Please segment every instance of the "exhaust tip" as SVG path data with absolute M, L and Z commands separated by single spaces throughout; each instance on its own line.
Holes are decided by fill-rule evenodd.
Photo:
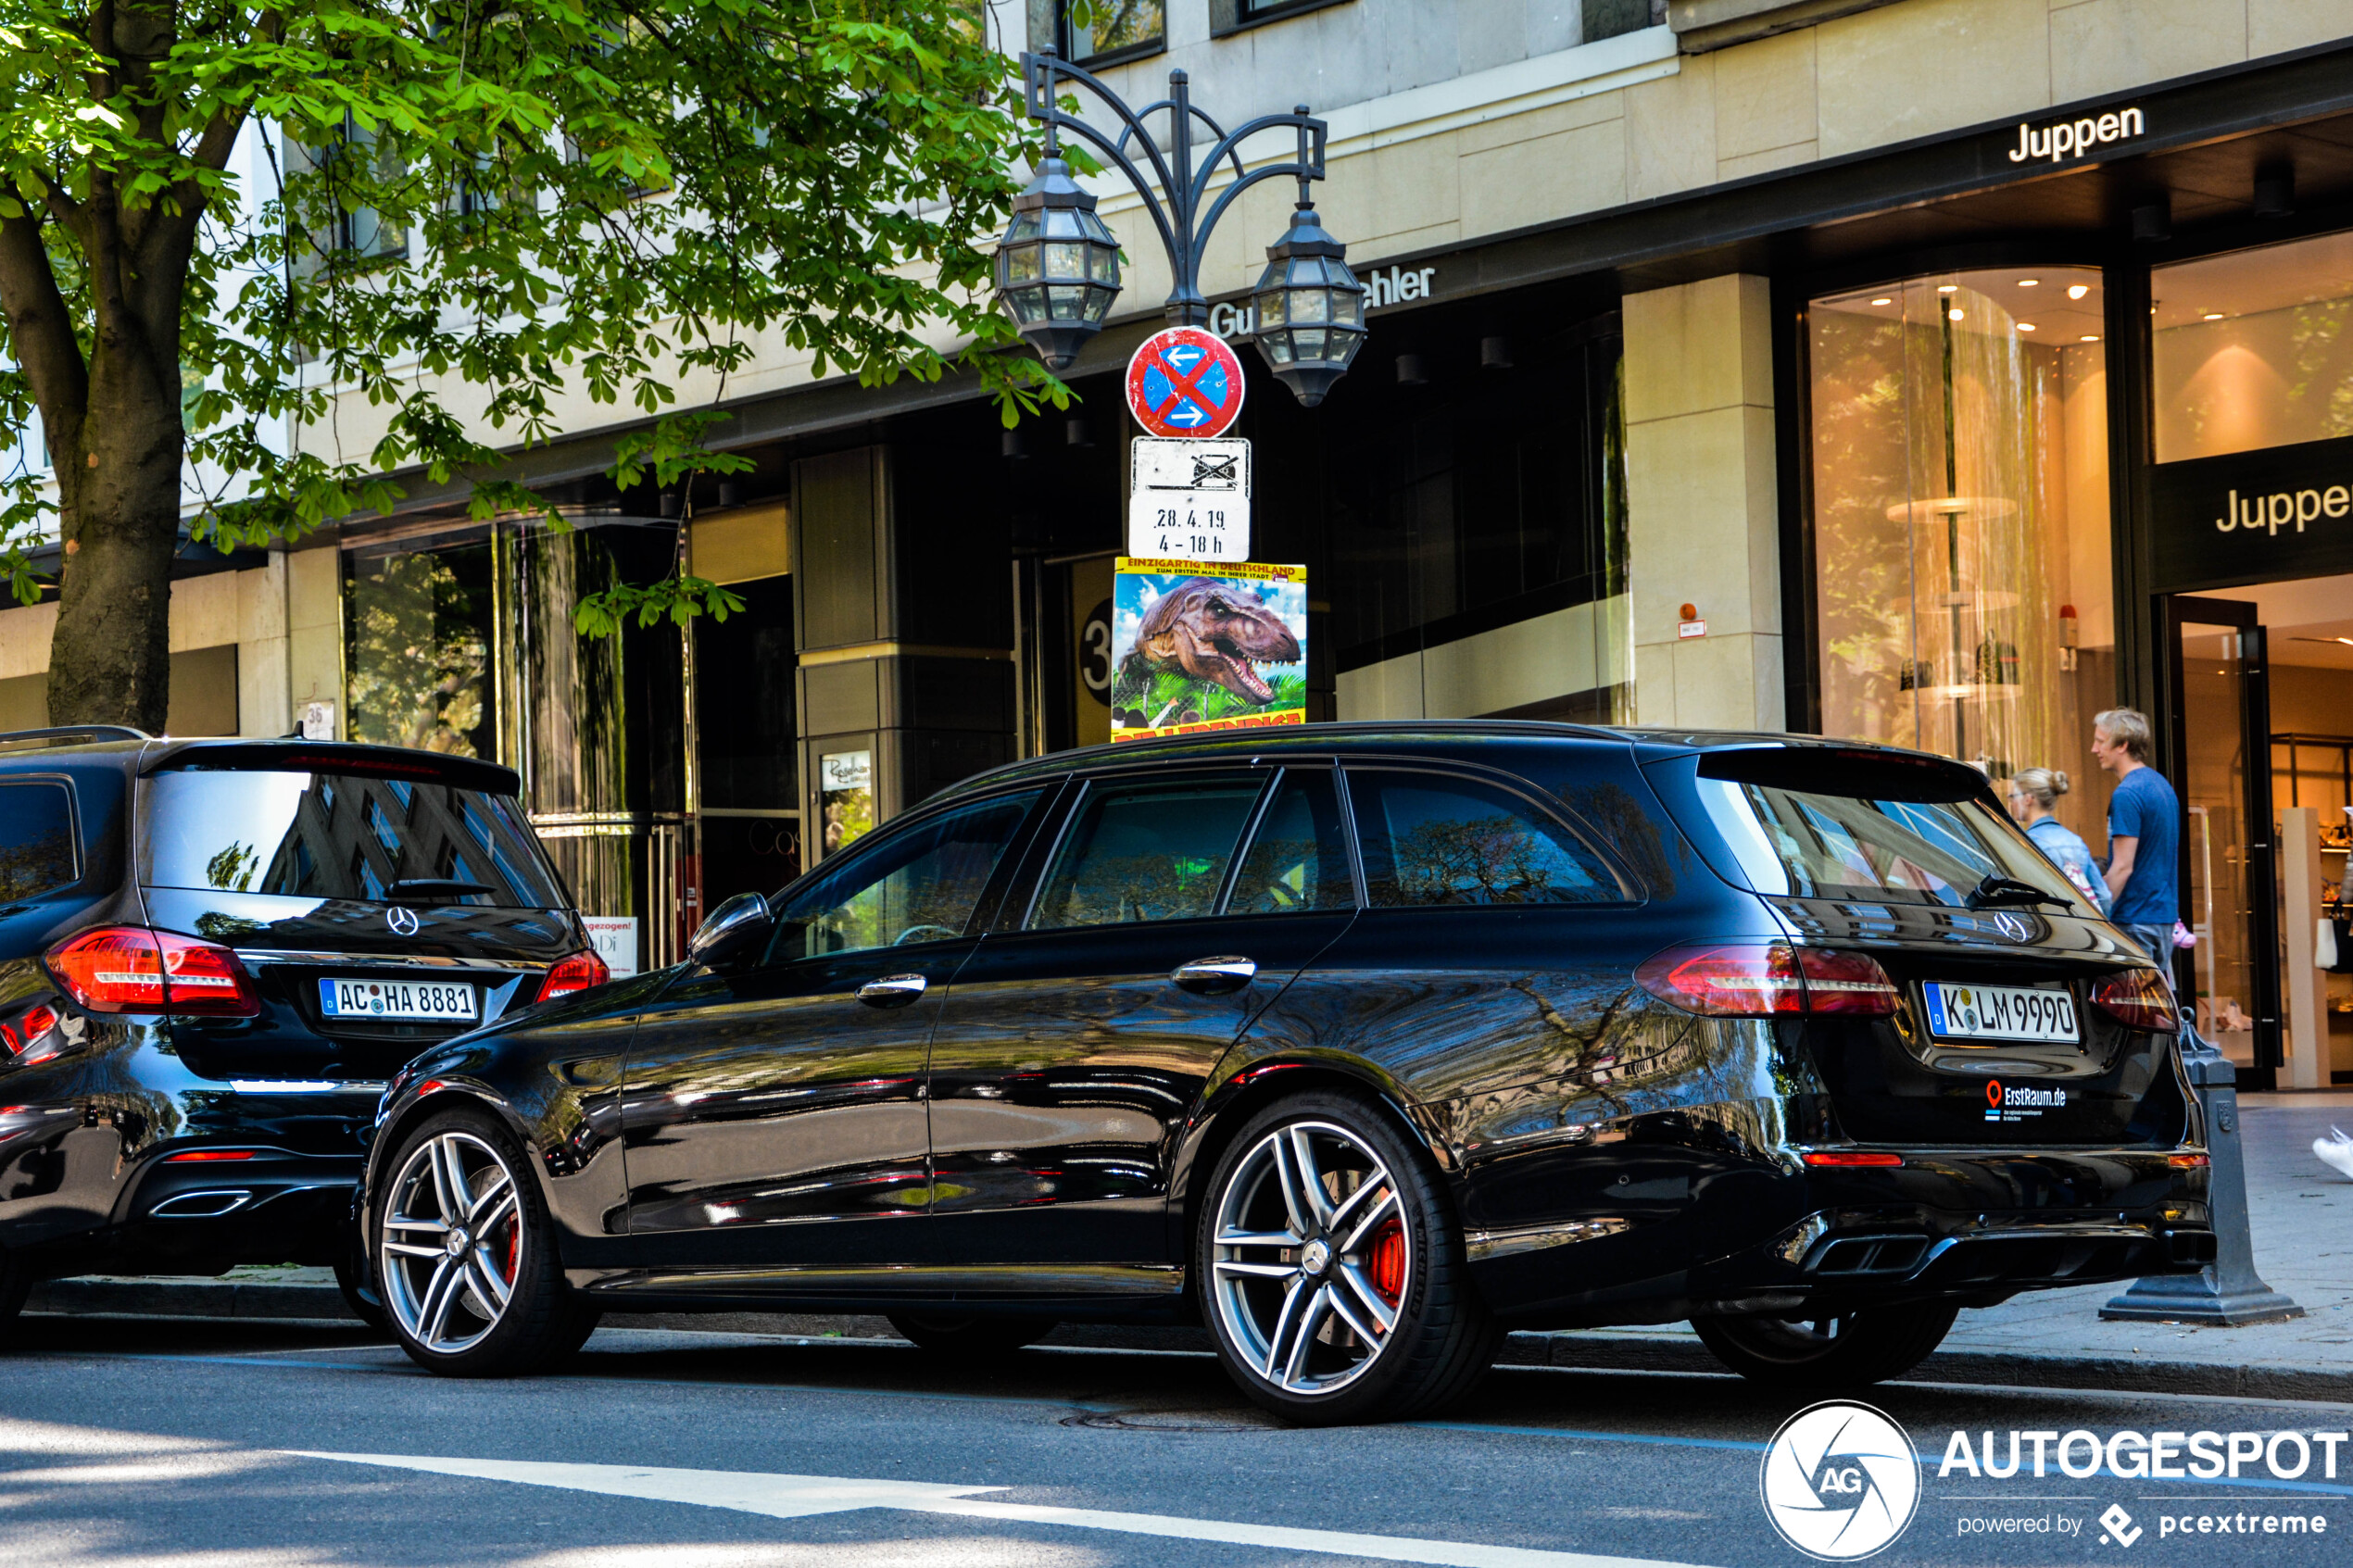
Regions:
M 155 1219 L 206 1219 L 224 1216 L 246 1205 L 253 1196 L 247 1189 L 217 1189 L 178 1193 L 158 1202 L 149 1211 L 149 1217 Z

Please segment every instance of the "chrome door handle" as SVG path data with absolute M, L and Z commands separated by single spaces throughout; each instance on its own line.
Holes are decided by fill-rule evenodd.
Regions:
M 858 999 L 871 1006 L 881 1007 L 904 1006 L 919 998 L 927 990 L 927 980 L 924 975 L 912 973 L 882 977 L 860 986 L 856 994 Z
M 1198 960 L 1178 966 L 1171 974 L 1172 983 L 1183 989 L 1204 995 L 1220 995 L 1240 990 L 1252 983 L 1257 972 L 1254 961 L 1245 957 L 1221 956 Z

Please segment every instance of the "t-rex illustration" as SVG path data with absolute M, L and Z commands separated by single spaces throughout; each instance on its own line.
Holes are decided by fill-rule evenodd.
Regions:
M 1190 578 L 1178 582 L 1144 613 L 1134 647 L 1125 663 L 1130 671 L 1177 671 L 1191 678 L 1217 684 L 1250 704 L 1264 704 L 1273 699 L 1274 690 L 1254 667 L 1260 662 L 1292 663 L 1301 658 L 1300 645 L 1284 621 L 1256 598 L 1213 579 Z

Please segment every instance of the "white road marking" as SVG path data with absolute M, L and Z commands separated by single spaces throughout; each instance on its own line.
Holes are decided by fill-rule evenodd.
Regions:
M 1007 1488 L 792 1474 L 620 1465 L 283 1450 L 301 1457 L 723 1508 L 778 1517 L 797 1517 L 872 1508 L 888 1508 L 1000 1522 L 1038 1524 L 1461 1568 L 1688 1568 L 1662 1561 L 1138 1513 L 996 1501 L 972 1495 Z

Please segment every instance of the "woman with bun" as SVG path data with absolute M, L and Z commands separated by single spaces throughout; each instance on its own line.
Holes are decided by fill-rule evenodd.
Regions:
M 2110 895 L 2084 841 L 2053 816 L 2055 800 L 2069 791 L 2070 782 L 2065 771 L 2037 768 L 2020 771 L 2008 783 L 2007 799 L 2011 814 L 2025 826 L 2030 837 L 2066 875 L 2081 895 L 2105 916 L 2110 908 Z

